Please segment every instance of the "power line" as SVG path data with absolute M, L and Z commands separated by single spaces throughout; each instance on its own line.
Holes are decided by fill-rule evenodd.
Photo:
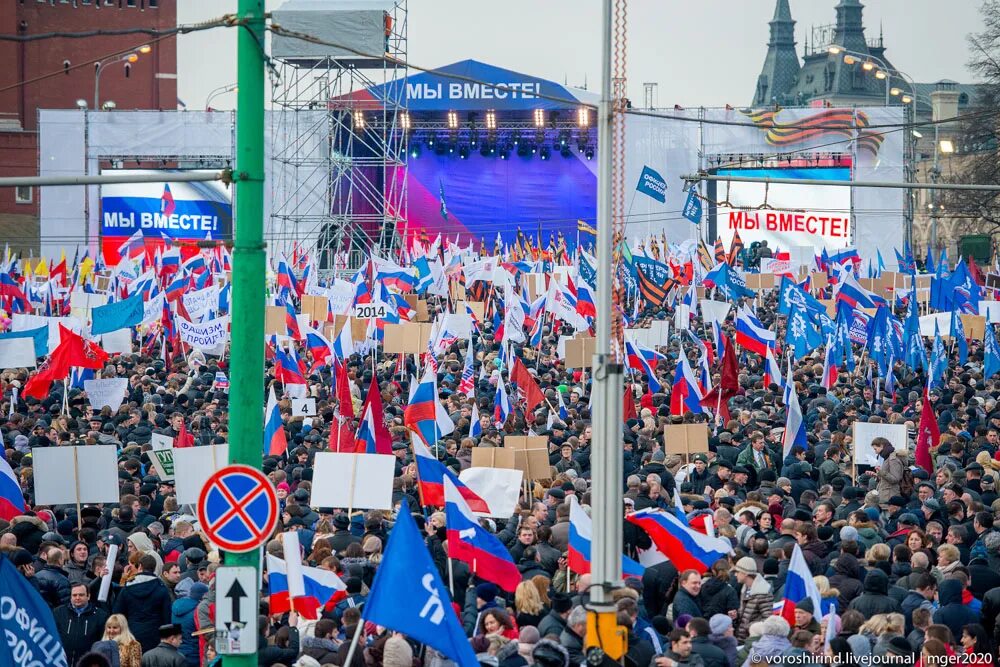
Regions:
M 44 80 L 97 63 L 103 60 L 133 52 L 141 45 L 138 44 L 127 48 L 104 54 L 86 61 L 28 79 L 0 88 L 0 93 Z M 226 15 L 213 20 L 197 24 L 190 24 L 162 31 L 164 33 L 149 41 L 150 45 L 154 44 L 180 33 L 186 34 L 221 27 L 230 27 L 240 24 L 233 20 L 231 15 Z M 5 38 L 16 37 L 9 35 L 0 35 L 0 42 Z
M 140 27 L 117 29 L 100 29 L 87 31 L 71 32 L 62 31 L 24 35 L 0 34 L 0 41 L 25 42 L 62 38 L 67 39 L 80 39 L 107 36 L 122 36 L 136 34 L 142 34 L 152 36 L 169 36 L 179 34 L 185 34 L 223 25 L 235 25 L 239 23 L 234 14 L 227 14 L 221 17 L 206 22 L 194 24 L 186 24 L 164 29 Z

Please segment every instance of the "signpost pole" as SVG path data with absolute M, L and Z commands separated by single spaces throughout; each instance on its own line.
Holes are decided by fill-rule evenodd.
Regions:
M 230 423 L 229 462 L 261 469 L 262 460 L 264 362 L 264 306 L 266 262 L 263 238 L 264 122 L 264 0 L 238 0 L 238 20 L 244 24 L 238 31 L 237 59 L 238 69 L 238 92 L 236 116 L 235 194 L 235 238 L 233 257 L 232 292 Z M 225 565 L 259 568 L 258 550 L 245 553 L 225 553 Z M 255 655 L 227 656 L 223 657 L 225 667 L 253 667 L 257 662 Z M 256 600 L 259 593 L 255 587 L 249 594 Z

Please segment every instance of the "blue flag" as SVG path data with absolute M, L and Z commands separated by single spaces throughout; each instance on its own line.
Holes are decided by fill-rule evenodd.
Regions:
M 666 182 L 660 174 L 648 166 L 644 166 L 639 178 L 636 188 L 637 191 L 647 195 L 661 203 L 665 203 L 667 186 Z
M 984 346 L 984 380 L 988 380 L 1000 370 L 1000 348 L 998 344 L 994 328 L 987 315 L 985 331 Z
M 32 338 L 36 357 L 41 357 L 48 354 L 48 326 L 43 326 L 38 328 L 23 331 L 13 332 L 9 332 L 0 334 L 0 340 L 18 338 Z
M 0 633 L 4 637 L 0 644 L 0 665 L 47 665 L 57 667 L 67 667 L 67 660 L 51 610 L 37 591 L 17 569 L 8 558 L 0 557 L 0 598 L 4 610 L 0 614 Z
M 787 320 L 785 341 L 787 346 L 793 350 L 793 358 L 797 361 L 818 347 L 822 341 L 820 334 L 811 323 L 803 310 L 797 306 L 793 306 Z
M 363 614 L 363 619 L 402 633 L 433 648 L 462 667 L 477 667 L 478 660 L 452 607 L 449 595 L 427 550 L 411 515 L 405 499 L 401 505 L 396 524 L 391 533 L 381 566 L 377 572 Z
M 695 224 L 700 224 L 702 216 L 702 204 L 697 192 L 696 186 L 692 186 L 689 190 L 682 212 L 683 217 Z
M 943 383 L 942 379 L 948 368 L 948 357 L 943 342 L 941 338 L 937 321 L 935 321 L 935 330 L 928 372 L 928 384 L 927 389 L 931 390 L 942 385 Z
M 92 309 L 92 319 L 91 334 L 95 335 L 102 334 L 137 325 L 141 323 L 144 315 L 144 303 L 141 294 L 137 294 L 129 298 Z
M 956 310 L 953 310 L 951 316 L 950 335 L 954 338 L 959 354 L 959 364 L 964 365 L 968 359 L 968 343 L 964 331 L 964 325 Z

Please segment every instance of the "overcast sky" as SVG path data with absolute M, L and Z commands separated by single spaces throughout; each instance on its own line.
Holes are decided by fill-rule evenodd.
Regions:
M 639 105 L 643 100 L 643 82 L 658 82 L 658 106 L 746 106 L 750 101 L 765 53 L 775 0 L 631 0 L 629 7 L 628 81 L 630 97 Z M 597 89 L 599 73 L 600 0 L 409 0 L 409 62 L 430 68 L 469 58 L 539 77 Z M 947 78 L 964 82 L 973 80 L 966 67 L 971 53 L 965 36 L 980 29 L 978 0 L 867 0 L 864 15 L 867 37 L 876 37 L 882 24 L 888 56 L 895 67 L 922 83 Z M 218 29 L 178 37 L 179 96 L 192 110 L 203 108 L 211 90 L 236 81 L 236 29 Z M 835 22 L 835 0 L 790 0 L 800 54 L 811 27 Z M 236 10 L 237 0 L 178 0 L 178 23 L 192 23 Z M 213 100 L 214 108 L 232 108 L 236 96 L 228 93 Z M 280 5 L 282 0 L 267 0 L 268 10 Z

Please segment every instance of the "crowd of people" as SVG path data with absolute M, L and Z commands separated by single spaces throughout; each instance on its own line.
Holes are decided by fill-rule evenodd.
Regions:
M 632 373 L 625 391 L 635 410 L 622 426 L 622 513 L 657 507 L 673 512 L 675 489 L 689 521 L 711 513 L 716 534 L 731 541 L 733 552 L 704 570 L 678 570 L 669 559 L 654 563 L 613 591 L 618 622 L 629 634 L 625 663 L 642 667 L 755 667 L 782 662 L 847 665 L 886 661 L 922 666 L 951 661 L 984 667 L 995 664 L 1000 595 L 1000 530 L 994 529 L 1000 474 L 1000 386 L 983 372 L 983 350 L 972 340 L 967 364 L 951 357 L 944 386 L 923 398 L 924 376 L 897 363 L 895 395 L 875 390 L 864 365 L 840 375 L 831 391 L 821 387 L 822 349 L 794 364 L 791 378 L 805 418 L 808 445 L 782 454 L 786 409 L 779 389 L 764 385 L 764 359 L 740 350 L 739 391 L 728 402 L 729 420 L 702 414 L 671 415 L 669 390 L 679 355 L 695 354 L 688 337 L 674 333 L 661 349 L 668 355 L 652 369 L 664 391 L 654 394 L 647 376 Z M 212 385 L 217 370 L 228 370 L 225 357 L 193 370 L 180 357 L 167 368 L 156 355 L 115 357 L 102 376 L 128 378 L 127 398 L 120 409 L 94 411 L 82 391 L 56 384 L 47 399 L 10 401 L 26 372 L 4 374 L 3 443 L 29 509 L 0 525 L 0 549 L 50 606 L 70 665 L 89 667 L 211 667 L 220 663 L 214 643 L 215 573 L 225 558 L 203 535 L 190 506 L 177 506 L 173 482 L 159 479 L 149 457 L 154 432 L 176 439 L 184 429 L 198 446 L 227 441 L 228 393 Z M 493 423 L 495 388 L 509 373 L 488 317 L 471 341 L 455 340 L 437 361 L 440 398 L 456 428 L 431 450 L 454 473 L 470 467 L 474 448 L 502 446 L 505 436 L 532 433 L 548 437 L 550 478 L 531 482 L 511 518 L 481 521 L 507 548 L 523 577 L 513 594 L 472 574 L 464 561 L 449 560 L 443 513 L 432 506 L 414 514 L 481 665 L 565 667 L 584 663 L 591 576 L 567 569 L 571 496 L 589 508 L 593 441 L 590 374 L 584 369 L 569 369 L 557 354 L 558 322 L 547 319 L 539 346 L 514 345 L 511 353 L 520 357 L 548 399 L 535 414 L 524 414 L 517 401 L 505 424 Z M 265 552 L 281 557 L 283 534 L 297 532 L 304 563 L 337 573 L 347 590 L 311 620 L 297 613 L 269 614 L 267 574 L 261 592 L 258 665 L 310 667 L 345 664 L 353 635 L 363 633 L 350 666 L 450 665 L 449 659 L 397 632 L 363 621 L 364 604 L 392 533 L 395 513 L 311 506 L 314 455 L 327 449 L 336 416 L 329 369 L 308 376 L 308 393 L 317 399 L 318 418 L 293 417 L 287 397 L 280 402 L 289 450 L 263 459 L 263 470 L 274 483 L 281 506 L 280 523 Z M 32 453 L 37 448 L 111 443 L 119 448 L 120 503 L 45 508 L 34 503 Z M 396 456 L 393 502 L 421 508 L 410 436 L 402 418 L 416 362 L 356 355 L 346 361 L 356 415 L 372 381 L 378 383 Z M 905 449 L 876 438 L 877 466 L 855 466 L 852 423 L 906 424 L 910 438 Z M 795 606 L 793 624 L 779 613 L 796 544 L 822 597 L 822 609 L 806 598 Z M 679 423 L 704 424 L 710 449 L 688 459 L 668 452 L 663 427 Z M 914 465 L 916 426 L 931 402 L 942 434 L 932 449 L 932 469 Z M 624 548 L 632 557 L 651 548 L 651 537 L 634 525 L 623 521 Z M 756 316 L 782 338 L 775 295 L 761 293 Z M 458 391 L 467 344 L 474 345 L 477 378 L 471 397 Z M 482 434 L 470 437 L 473 402 L 479 411 Z M 645 319 L 673 317 L 669 309 L 646 310 Z M 566 416 L 551 415 L 549 407 L 563 404 Z M 105 573 L 110 573 L 110 590 L 100 592 Z M 119 557 L 108 563 L 109 548 L 117 545 Z

